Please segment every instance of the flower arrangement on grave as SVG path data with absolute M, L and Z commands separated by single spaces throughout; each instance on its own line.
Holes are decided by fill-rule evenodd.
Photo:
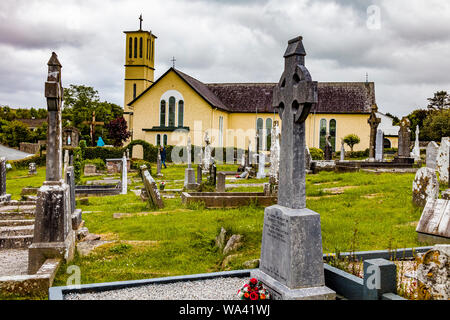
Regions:
M 270 294 L 267 289 L 265 289 L 261 281 L 259 281 L 255 278 L 251 278 L 248 283 L 244 284 L 241 289 L 239 289 L 237 294 L 240 299 L 245 300 L 265 300 L 270 299 Z
M 159 188 L 160 186 L 160 190 L 164 190 L 165 186 L 165 182 L 163 182 L 165 181 L 161 182 Z

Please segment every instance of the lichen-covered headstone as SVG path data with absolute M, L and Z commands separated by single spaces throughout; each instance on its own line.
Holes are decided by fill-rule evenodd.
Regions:
M 416 230 L 418 234 L 418 241 L 423 242 L 446 243 L 450 243 L 450 200 L 440 199 L 429 199 L 424 208 Z
M 416 176 L 413 182 L 412 192 L 413 196 L 413 203 L 418 206 L 424 207 L 426 203 L 430 198 L 434 199 L 438 198 L 439 192 L 439 185 L 437 177 L 435 171 L 431 169 L 426 167 L 422 167 L 416 172 Z
M 443 137 L 441 141 L 441 145 L 440 145 L 438 154 L 436 162 L 436 168 L 439 174 L 439 180 L 443 182 L 448 184 L 449 180 L 449 167 L 450 145 L 450 138 L 448 137 Z
M 0 203 L 3 202 L 9 201 L 11 200 L 11 196 L 10 194 L 6 194 L 6 159 L 5 157 L 1 157 L 0 160 Z
M 419 259 L 419 264 L 417 268 L 416 275 L 418 282 L 419 299 L 422 300 L 426 299 L 427 300 L 431 299 L 436 300 L 450 300 L 450 245 L 439 244 L 441 245 L 436 245 L 430 250 L 423 254 Z
M 439 149 L 439 147 L 436 142 L 432 141 L 428 143 L 426 150 L 426 167 L 435 170 L 437 166 L 436 162 Z
M 163 208 L 164 204 L 162 198 L 158 189 L 155 181 L 153 178 L 145 165 L 144 165 L 140 167 L 145 190 L 148 196 L 148 200 L 151 205 L 156 207 L 159 208 Z

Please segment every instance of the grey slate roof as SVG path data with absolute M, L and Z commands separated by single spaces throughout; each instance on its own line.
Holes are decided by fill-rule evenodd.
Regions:
M 234 113 L 273 113 L 272 100 L 273 89 L 276 83 L 216 83 L 206 84 L 174 68 L 170 69 L 133 101 L 129 104 L 131 105 L 170 71 L 172 70 L 181 78 L 207 102 L 212 106 L 221 110 Z M 372 105 L 376 103 L 375 99 L 374 82 L 318 82 L 318 103 L 316 107 L 311 110 L 311 113 L 365 113 L 370 114 Z

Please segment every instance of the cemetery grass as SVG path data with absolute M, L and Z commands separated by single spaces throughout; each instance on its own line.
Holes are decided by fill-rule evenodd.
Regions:
M 81 283 L 91 283 L 139 279 L 239 269 L 244 269 L 243 262 L 259 258 L 263 223 L 264 208 L 251 206 L 235 209 L 206 209 L 200 204 L 184 207 L 179 198 L 165 199 L 165 208 L 158 210 L 152 208 L 129 190 L 128 195 L 89 198 L 89 205 L 76 205 L 83 210 L 83 218 L 90 232 L 102 235 L 102 240 L 108 240 L 112 242 L 99 247 L 86 257 L 77 256 L 69 265 L 78 265 L 81 270 Z M 415 230 L 422 209 L 413 207 L 411 199 L 411 188 L 414 174 L 368 173 L 364 172 L 336 174 L 331 172 L 321 172 L 320 174 L 307 176 L 307 207 L 321 214 L 323 246 L 324 253 L 352 251 L 391 249 L 420 246 Z M 39 187 L 45 179 L 45 167 L 39 167 L 37 176 L 27 177 L 27 170 L 8 171 L 7 189 L 14 199 L 19 199 L 21 188 L 29 186 Z M 243 234 L 244 245 L 227 259 L 215 245 L 215 239 L 222 226 L 228 231 L 228 235 Z M 183 179 L 185 166 L 169 165 L 167 169 L 163 169 L 164 178 Z M 54 286 L 65 285 L 69 276 L 66 272 L 68 265 L 62 264 L 55 279 Z M 129 178 L 134 182 L 129 186 L 130 190 L 143 184 L 137 181 L 138 173 L 130 173 Z M 242 187 L 230 191 L 261 192 L 263 187 Z M 129 213 L 135 215 L 119 219 L 113 219 L 113 213 Z M 256 179 L 252 183 L 263 182 Z M 229 263 L 224 264 L 225 257 Z

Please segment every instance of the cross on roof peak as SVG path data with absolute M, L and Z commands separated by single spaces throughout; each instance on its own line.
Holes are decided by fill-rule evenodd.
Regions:
M 139 30 L 142 30 L 142 20 L 143 22 L 142 14 L 140 14 L 139 18 L 140 22 L 140 26 Z
M 173 68 L 175 68 L 175 61 L 176 61 L 175 57 L 172 57 L 171 61 L 172 61 Z

